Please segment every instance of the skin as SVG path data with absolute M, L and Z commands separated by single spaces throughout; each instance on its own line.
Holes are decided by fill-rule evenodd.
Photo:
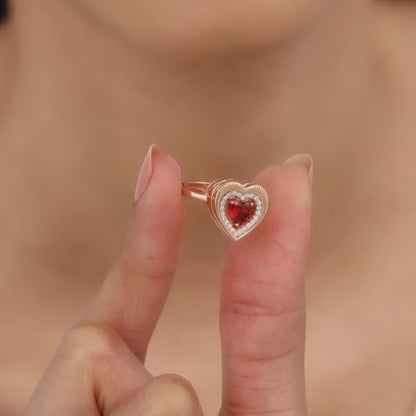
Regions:
M 179 378 L 163 376 L 155 380 L 143 366 L 148 344 L 168 292 L 184 235 L 184 201 L 181 195 L 180 169 L 176 162 L 163 155 L 154 155 L 153 164 L 154 170 L 146 191 L 135 206 L 126 244 L 122 254 L 105 281 L 83 322 L 67 334 L 62 344 L 29 403 L 26 415 L 79 414 L 128 415 L 139 414 L 171 414 L 202 415 L 196 396 L 188 383 Z M 311 192 L 307 165 L 272 166 L 257 177 L 257 181 L 267 188 L 272 202 L 284 201 L 284 209 L 271 211 L 266 221 L 256 234 L 230 247 L 224 271 L 220 319 L 223 345 L 223 374 L 224 388 L 221 415 L 263 414 L 268 413 L 306 415 L 306 406 L 303 367 L 304 333 L 304 301 L 303 290 L 311 207 Z M 262 258 L 263 270 L 258 272 L 258 260 Z
M 151 0 L 136 2 L 15 0 L 13 19 L 0 30 L 0 71 L 1 140 L 0 165 L 0 264 L 5 296 L 3 300 L 2 345 L 6 377 L 2 377 L 2 415 L 20 414 L 65 329 L 81 319 L 82 324 L 70 331 L 32 399 L 28 412 L 35 414 L 54 398 L 54 413 L 69 409 L 73 397 L 90 412 L 95 411 L 89 375 L 97 382 L 99 411 L 128 414 L 163 394 L 166 414 L 169 404 L 182 403 L 182 415 L 201 412 L 189 384 L 178 377 L 155 379 L 144 370 L 137 340 L 125 336 L 116 318 L 110 319 L 103 309 L 110 304 L 100 290 L 93 315 L 84 313 L 120 250 L 131 204 L 138 162 L 150 143 L 156 142 L 180 162 L 183 178 L 209 180 L 228 175 L 243 181 L 252 178 L 266 165 L 273 165 L 294 153 L 307 152 L 314 156 L 314 195 L 312 244 L 306 276 L 307 322 L 305 368 L 309 415 L 410 415 L 415 405 L 416 367 L 414 240 L 416 197 L 414 160 L 416 127 L 414 121 L 416 59 L 414 49 L 416 9 L 411 2 L 257 0 L 240 4 L 217 2 L 190 7 L 184 2 L 171 0 L 161 7 Z M 220 357 L 216 307 L 221 280 L 224 299 L 233 299 L 226 282 L 260 283 L 243 272 L 259 266 L 253 255 L 265 255 L 263 276 L 277 305 L 283 300 L 303 309 L 298 297 L 305 272 L 306 229 L 281 230 L 293 201 L 306 197 L 307 174 L 299 166 L 275 166 L 259 175 L 277 202 L 267 225 L 247 239 L 228 248 L 223 275 L 224 242 L 201 206 L 189 203 L 187 220 L 188 230 L 176 282 L 152 341 L 145 367 L 154 375 L 174 371 L 192 380 L 206 414 L 217 412 L 220 405 Z M 239 371 L 255 374 L 252 385 L 241 384 L 251 379 L 230 380 L 230 364 L 246 334 L 237 331 L 253 324 L 226 323 L 222 307 L 222 343 L 233 351 L 224 364 L 223 413 L 260 414 L 284 403 L 289 411 L 305 414 L 302 371 L 303 326 L 277 321 L 270 331 L 253 330 L 253 354 L 277 339 L 283 346 L 292 333 L 297 353 L 260 368 L 236 366 Z M 276 227 L 276 235 L 301 250 L 290 268 L 270 254 L 274 240 L 266 232 Z M 129 281 L 135 293 L 153 289 L 150 282 L 144 286 L 141 269 L 130 273 L 112 272 L 104 282 Z M 117 390 L 105 374 L 93 373 L 101 359 L 125 375 L 126 385 Z M 161 174 L 171 173 L 172 182 L 157 195 L 165 195 L 180 184 L 176 163 L 160 155 Z M 140 212 L 143 202 L 135 205 L 131 231 L 138 240 L 153 218 Z M 135 320 L 144 309 L 139 296 L 131 298 L 132 336 L 144 336 Z M 141 256 L 131 238 L 125 245 L 133 263 Z M 127 307 L 129 299 L 113 296 L 121 308 Z M 156 319 L 149 308 L 149 328 L 153 329 Z M 293 223 L 307 224 L 307 211 Z M 80 379 L 86 380 L 84 391 L 75 391 Z M 258 407 L 247 411 L 246 396 Z M 166 253 L 157 256 L 163 264 Z M 241 319 L 251 318 L 240 311 Z

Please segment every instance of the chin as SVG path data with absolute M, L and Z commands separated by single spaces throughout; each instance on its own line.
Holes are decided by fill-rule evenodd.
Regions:
M 137 47 L 152 53 L 172 55 L 197 55 L 243 53 L 274 46 L 296 35 L 311 19 L 318 6 L 323 0 L 117 0 L 75 0 L 88 14 L 93 16 L 95 20 Z

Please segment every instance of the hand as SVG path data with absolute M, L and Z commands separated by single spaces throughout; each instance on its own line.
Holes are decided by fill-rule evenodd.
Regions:
M 157 152 L 148 155 L 142 171 L 140 198 L 135 205 L 128 235 L 123 253 L 107 277 L 92 306 L 83 321 L 68 332 L 27 406 L 27 416 L 83 416 L 96 415 L 127 416 L 149 415 L 156 416 L 201 416 L 202 411 L 195 393 L 189 382 L 177 375 L 152 376 L 144 366 L 148 344 L 166 299 L 182 246 L 185 218 L 184 200 L 181 194 L 181 178 L 179 166 L 171 157 Z M 311 208 L 310 159 L 299 155 L 285 164 L 271 167 L 259 174 L 255 182 L 265 187 L 270 196 L 270 210 L 264 221 L 254 232 L 238 242 L 230 243 L 223 278 L 220 318 L 223 358 L 223 391 L 221 416 L 275 415 L 298 416 L 306 415 L 304 368 L 303 364 L 305 320 L 304 295 L 304 279 L 309 237 Z

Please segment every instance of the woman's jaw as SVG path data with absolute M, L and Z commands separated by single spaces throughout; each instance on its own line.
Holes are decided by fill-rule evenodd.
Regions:
M 243 53 L 272 46 L 295 35 L 304 28 L 319 7 L 325 0 L 202 0 L 121 0 L 116 2 L 112 0 L 70 0 L 100 24 L 123 38 L 130 43 L 150 52 L 163 55 L 193 55 Z

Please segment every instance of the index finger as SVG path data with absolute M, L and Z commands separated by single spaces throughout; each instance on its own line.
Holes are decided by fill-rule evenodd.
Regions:
M 177 264 L 181 250 L 184 233 L 185 210 L 181 190 L 181 175 L 179 166 L 175 160 L 151 147 L 142 166 L 140 178 L 141 184 L 138 188 L 139 199 L 135 204 L 125 246 L 119 259 L 105 280 L 85 320 L 89 323 L 104 325 L 117 331 L 135 354 L 143 361 L 149 341 L 164 305 Z

